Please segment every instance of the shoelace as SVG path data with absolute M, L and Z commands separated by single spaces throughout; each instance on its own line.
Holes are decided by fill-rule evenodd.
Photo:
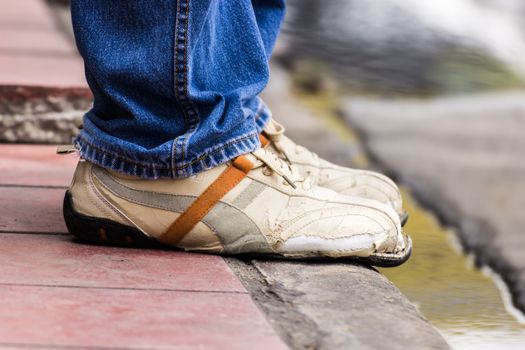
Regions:
M 291 158 L 283 143 L 284 142 L 289 143 L 292 148 L 293 146 L 295 154 L 299 154 L 304 152 L 308 152 L 312 158 L 317 159 L 319 158 L 317 154 L 308 150 L 309 149 L 294 143 L 291 139 L 286 138 L 284 134 L 285 130 L 284 126 L 280 124 L 273 120 L 270 121 L 271 124 L 264 131 L 269 140 L 271 144 L 283 157 L 289 164 L 292 164 Z
M 311 184 L 309 183 L 313 180 L 309 177 L 305 177 L 301 176 L 297 168 L 292 164 L 283 160 L 277 155 L 272 152 L 266 150 L 262 148 L 251 153 L 262 163 L 260 165 L 266 166 L 268 168 L 277 175 L 281 177 L 291 186 L 295 189 L 297 187 L 296 183 Z

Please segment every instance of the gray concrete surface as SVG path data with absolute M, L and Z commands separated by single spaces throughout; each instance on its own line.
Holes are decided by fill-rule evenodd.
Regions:
M 445 349 L 449 347 L 443 339 L 398 289 L 380 273 L 368 267 L 346 263 L 336 263 L 314 264 L 308 263 L 255 261 L 254 266 L 262 275 L 272 290 L 306 319 L 313 322 L 315 338 L 315 349 Z
M 448 344 L 397 288 L 381 274 L 373 269 L 359 264 L 330 262 L 322 263 L 289 262 L 276 260 L 250 260 L 226 259 L 244 283 L 254 299 L 287 343 L 294 349 L 449 349 Z M 343 142 L 331 132 L 323 122 L 298 105 L 291 94 L 287 74 L 277 67 L 273 67 L 272 80 L 264 95 L 276 118 L 287 126 L 289 135 L 299 143 L 316 150 L 324 157 L 348 165 L 360 150 L 358 145 Z
M 342 105 L 343 114 L 353 128 L 361 133 L 370 152 L 389 172 L 413 189 L 423 204 L 436 211 L 444 223 L 457 227 L 459 236 L 466 250 L 475 254 L 478 265 L 488 265 L 503 277 L 513 296 L 514 305 L 525 311 L 525 126 L 525 91 L 439 99 L 426 101 L 385 101 L 350 98 Z

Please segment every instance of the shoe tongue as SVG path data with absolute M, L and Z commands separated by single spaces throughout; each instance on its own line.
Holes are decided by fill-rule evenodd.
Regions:
M 301 152 L 308 152 L 309 160 L 313 165 L 318 166 L 319 164 L 319 159 L 316 154 L 301 146 L 296 145 L 294 142 L 284 135 L 285 127 L 281 124 L 277 122 L 272 118 L 268 121 L 263 130 L 266 136 L 270 139 L 271 143 L 270 146 L 274 148 L 278 152 L 289 162 L 293 162 L 295 158 L 293 154 L 297 147 L 300 147 Z
M 284 144 L 283 146 L 282 141 L 286 139 L 284 135 L 285 127 L 273 119 L 270 119 L 265 126 L 263 130 L 265 136 L 269 139 L 270 143 L 270 147 L 279 153 L 284 156 L 285 159 L 290 160 Z

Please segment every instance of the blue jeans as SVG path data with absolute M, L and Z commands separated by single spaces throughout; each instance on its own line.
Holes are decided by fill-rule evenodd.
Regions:
M 78 48 L 84 60 L 87 80 L 94 96 L 93 108 L 84 116 L 84 127 L 75 142 L 83 158 L 116 171 L 146 178 L 172 178 L 187 177 L 225 162 L 237 156 L 255 150 L 260 146 L 258 135 L 271 113 L 258 96 L 267 83 L 269 76 L 268 61 L 284 15 L 284 0 L 72 0 L 71 5 L 74 30 Z

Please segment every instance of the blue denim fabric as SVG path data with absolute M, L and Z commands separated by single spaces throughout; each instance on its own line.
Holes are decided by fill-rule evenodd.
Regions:
M 105 167 L 132 175 L 148 178 L 173 177 L 187 177 L 254 150 L 260 146 L 258 135 L 271 113 L 258 96 L 267 83 L 269 76 L 268 62 L 284 13 L 284 0 L 71 0 L 73 24 L 78 48 L 84 59 L 87 80 L 94 95 L 94 106 L 84 117 L 84 127 L 75 142 L 83 158 Z

